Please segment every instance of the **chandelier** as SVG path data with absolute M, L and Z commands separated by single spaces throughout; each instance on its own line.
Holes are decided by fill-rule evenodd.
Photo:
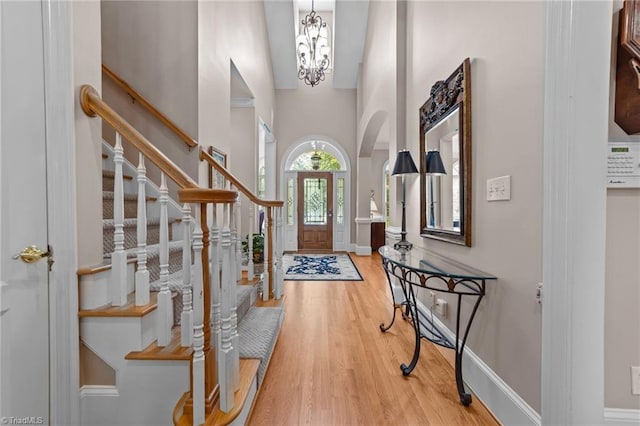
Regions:
M 325 72 L 328 68 L 330 63 L 329 58 L 330 49 L 328 41 L 326 24 L 319 15 L 317 15 L 314 9 L 314 2 L 312 1 L 312 10 L 301 22 L 303 26 L 303 33 L 297 37 L 297 54 L 299 62 L 299 66 L 298 77 L 308 85 L 315 86 L 325 79 Z

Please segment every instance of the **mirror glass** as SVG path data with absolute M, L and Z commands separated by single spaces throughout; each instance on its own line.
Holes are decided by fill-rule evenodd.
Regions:
M 471 101 L 470 63 L 468 57 L 447 79 L 435 82 L 430 91 L 430 96 L 419 110 L 420 126 L 421 218 L 421 236 L 463 245 L 471 246 Z
M 461 228 L 461 208 L 460 151 L 459 122 L 460 116 L 458 107 L 425 134 L 425 157 L 429 151 L 436 151 L 441 158 L 445 173 L 431 173 L 427 169 L 427 203 L 426 208 L 427 222 L 426 226 L 430 229 L 454 231 L 459 232 Z

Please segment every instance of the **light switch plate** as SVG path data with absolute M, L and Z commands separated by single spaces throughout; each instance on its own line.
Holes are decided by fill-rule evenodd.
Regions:
M 510 200 L 511 185 L 510 182 L 511 176 L 504 176 L 500 177 L 494 178 L 487 180 L 486 195 L 487 201 L 491 201 Z

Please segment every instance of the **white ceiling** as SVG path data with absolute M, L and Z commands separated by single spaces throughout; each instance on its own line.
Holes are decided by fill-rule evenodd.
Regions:
M 362 59 L 367 26 L 369 0 L 314 0 L 314 7 L 317 12 L 333 10 L 334 19 L 333 28 L 334 43 L 333 84 L 335 88 L 356 88 L 358 67 Z M 277 89 L 298 89 L 297 64 L 295 46 L 295 22 L 297 18 L 297 10 L 304 12 L 311 10 L 311 0 L 264 0 L 264 4 L 275 85 Z

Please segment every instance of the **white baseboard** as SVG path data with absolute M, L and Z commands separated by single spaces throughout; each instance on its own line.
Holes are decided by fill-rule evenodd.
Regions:
M 351 252 L 356 252 L 356 247 L 357 247 L 355 243 L 353 243 L 349 244 L 349 246 L 348 251 Z
M 463 361 L 463 375 L 465 379 L 465 384 L 484 404 L 503 425 L 541 425 L 541 416 L 530 406 L 511 388 L 479 357 L 466 346 Z M 433 314 L 433 321 L 436 325 L 452 342 L 455 338 L 455 334 Z M 418 301 L 418 308 L 422 315 L 430 316 L 430 309 Z
M 604 408 L 604 420 L 607 425 L 619 425 L 626 426 L 630 424 L 640 424 L 640 409 L 628 409 L 608 408 Z
M 360 246 L 356 245 L 355 250 L 356 255 L 361 256 L 370 256 L 372 253 L 371 247 L 369 246 Z

